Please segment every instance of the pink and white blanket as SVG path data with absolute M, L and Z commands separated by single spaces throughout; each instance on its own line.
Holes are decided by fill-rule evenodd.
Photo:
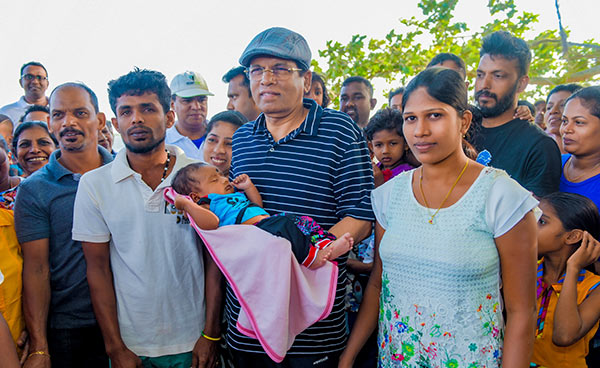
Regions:
M 281 362 L 298 334 L 313 324 L 329 315 L 334 302 L 337 283 L 338 269 L 334 263 L 327 262 L 325 266 L 312 270 L 300 265 L 292 254 L 290 242 L 283 238 L 275 236 L 255 226 L 249 225 L 234 225 L 224 226 L 214 230 L 203 230 L 198 227 L 190 216 L 190 223 L 203 241 L 209 253 L 231 286 L 242 307 L 237 323 L 238 330 L 247 336 L 258 339 L 268 356 L 276 362 Z M 164 193 L 166 200 L 171 203 L 175 193 L 171 188 L 167 188 Z

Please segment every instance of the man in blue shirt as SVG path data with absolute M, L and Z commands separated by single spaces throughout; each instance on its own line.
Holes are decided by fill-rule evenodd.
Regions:
M 234 135 L 231 175 L 248 174 L 262 196 L 264 209 L 272 215 L 281 212 L 309 216 L 336 236 L 349 232 L 357 243 L 369 234 L 374 217 L 371 209 L 370 193 L 373 188 L 372 170 L 365 139 L 356 124 L 344 113 L 322 108 L 313 100 L 302 98 L 311 86 L 311 73 L 309 69 L 312 54 L 303 36 L 284 28 L 271 28 L 262 32 L 252 40 L 240 58 L 240 62 L 247 70 L 254 100 L 263 114 L 254 121 L 239 128 Z M 255 367 L 337 367 L 338 356 L 345 346 L 347 337 L 345 312 L 346 256 L 338 258 L 339 275 L 335 302 L 331 314 L 299 334 L 282 364 L 275 363 L 266 355 L 257 340 L 246 337 L 235 328 L 240 305 L 229 285 L 226 291 L 226 309 L 228 325 L 227 340 L 238 368 Z
M 24 314 L 30 341 L 28 363 L 40 367 L 80 367 L 93 368 L 108 367 L 108 358 L 105 352 L 103 339 L 93 311 L 86 274 L 86 265 L 81 243 L 72 239 L 73 208 L 79 180 L 83 174 L 113 160 L 110 153 L 97 145 L 98 129 L 105 125 L 105 115 L 99 111 L 96 95 L 85 85 L 77 83 L 67 83 L 55 88 L 50 97 L 50 130 L 59 141 L 59 148 L 51 155 L 48 163 L 20 185 L 15 206 L 15 227 L 18 239 L 22 247 L 24 260 L 23 279 Z

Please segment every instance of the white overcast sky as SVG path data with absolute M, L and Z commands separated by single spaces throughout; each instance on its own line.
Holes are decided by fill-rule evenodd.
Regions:
M 380 38 L 399 25 L 398 18 L 421 15 L 417 0 L 347 0 L 343 1 L 331 0 L 276 1 L 256 0 L 243 1 L 167 0 L 104 0 L 100 1 L 82 0 L 0 0 L 2 27 L 0 42 L 0 106 L 16 101 L 23 93 L 18 83 L 20 65 L 33 59 L 43 63 L 49 71 L 50 90 L 58 84 L 69 81 L 82 81 L 91 87 L 99 97 L 101 109 L 111 116 L 106 90 L 107 82 L 126 73 L 136 66 L 158 70 L 164 73 L 169 80 L 175 75 L 186 70 L 194 70 L 204 76 L 214 96 L 209 99 L 209 117 L 226 108 L 226 86 L 220 79 L 229 68 L 237 65 L 240 54 L 251 39 L 262 30 L 274 26 L 284 26 L 300 33 L 307 39 L 315 58 L 329 39 L 347 43 L 353 34 L 364 34 L 369 37 Z M 561 0 L 562 23 L 572 31 L 570 41 L 581 41 L 595 37 L 599 39 L 597 20 L 600 8 L 600 0 Z M 540 20 L 535 31 L 557 28 L 558 23 L 553 0 L 516 0 L 518 9 L 540 13 Z M 457 20 L 466 21 L 473 30 L 490 20 L 486 8 L 487 0 L 460 0 L 457 9 Z M 376 96 L 379 100 L 379 107 L 385 100 L 383 93 L 390 87 L 376 82 Z

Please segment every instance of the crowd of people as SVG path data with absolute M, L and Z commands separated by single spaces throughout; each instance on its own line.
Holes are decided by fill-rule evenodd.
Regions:
M 555 85 L 546 98 L 532 103 L 518 98 L 528 85 L 532 53 L 524 41 L 502 30 L 483 38 L 474 86 L 474 104 L 469 104 L 466 64 L 455 54 L 440 53 L 405 86 L 390 91 L 388 106 L 372 114 L 377 103 L 369 79 L 349 75 L 339 91 L 340 111 L 328 108 L 331 101 L 323 77 L 310 70 L 312 53 L 305 39 L 296 32 L 276 26 L 255 36 L 222 79 L 228 86 L 228 109 L 208 117 L 209 86 L 199 72 L 185 71 L 168 82 L 161 72 L 137 68 L 107 83 L 112 119 L 99 109 L 96 93 L 83 83 L 62 83 L 48 93 L 48 71 L 40 62 L 25 62 L 19 73 L 24 96 L 0 109 L 0 367 L 236 367 L 583 367 L 600 365 L 600 275 L 600 86 Z M 114 139 L 122 139 L 124 149 L 113 150 Z

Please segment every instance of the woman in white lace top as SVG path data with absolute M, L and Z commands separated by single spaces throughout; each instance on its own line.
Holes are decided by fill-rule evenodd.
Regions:
M 533 211 L 538 203 L 532 195 L 501 170 L 482 166 L 466 156 L 462 147 L 462 139 L 469 127 L 472 115 L 468 109 L 466 85 L 458 73 L 450 69 L 432 68 L 419 73 L 406 88 L 403 101 L 404 133 L 407 142 L 422 167 L 401 174 L 372 192 L 372 201 L 377 220 L 376 229 L 377 256 L 361 309 L 346 350 L 341 357 L 340 366 L 351 366 L 356 350 L 375 327 L 379 325 L 379 367 L 528 367 L 532 349 L 535 315 L 536 219 Z M 501 291 L 508 318 L 503 321 Z

